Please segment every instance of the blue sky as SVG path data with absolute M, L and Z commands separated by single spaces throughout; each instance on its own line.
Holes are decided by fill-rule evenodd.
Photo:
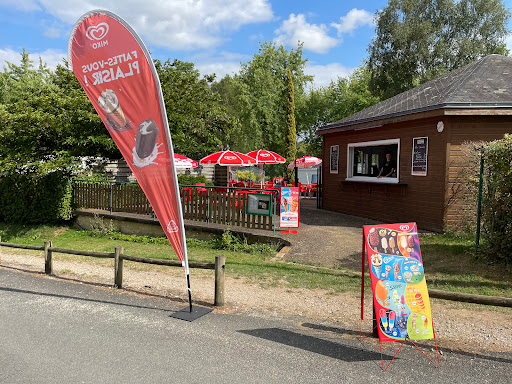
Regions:
M 366 49 L 374 34 L 373 14 L 387 4 L 387 0 L 336 1 L 274 0 L 95 0 L 74 1 L 64 0 L 0 0 L 0 69 L 6 61 L 17 63 L 24 47 L 35 61 L 40 56 L 53 69 L 67 54 L 67 45 L 70 31 L 78 18 L 89 10 L 101 8 L 115 12 L 129 23 L 142 38 L 154 57 L 164 61 L 169 58 L 192 62 L 202 74 L 216 73 L 218 78 L 237 72 L 241 62 L 248 62 L 258 50 L 260 41 L 274 41 L 288 49 L 296 48 L 298 39 L 304 43 L 304 56 L 309 59 L 306 72 L 315 76 L 314 86 L 325 86 L 332 79 L 349 74 L 367 55 Z M 512 0 L 506 0 L 507 7 L 512 8 Z M 512 48 L 512 39 L 509 39 L 509 48 Z

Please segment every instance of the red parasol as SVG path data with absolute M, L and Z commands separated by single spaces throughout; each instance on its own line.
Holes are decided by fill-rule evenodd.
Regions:
M 299 158 L 298 158 L 293 162 L 292 162 L 288 165 L 288 169 L 292 169 L 296 167 L 299 168 L 305 168 L 314 166 L 322 163 L 322 160 L 316 157 L 308 156 L 304 156 Z
M 201 159 L 200 162 L 202 164 L 216 164 L 224 166 L 248 166 L 256 164 L 256 160 L 242 153 L 228 150 L 225 151 L 217 152 L 207 156 Z
M 238 167 L 243 166 L 249 166 L 253 165 L 257 163 L 255 159 L 246 155 L 245 154 L 229 150 L 214 153 L 203 158 L 200 161 L 201 164 L 218 164 L 218 165 L 231 167 L 232 166 Z M 228 167 L 228 177 L 230 173 L 230 169 Z
M 272 151 L 266 150 L 256 150 L 246 154 L 251 157 L 256 159 L 257 163 L 260 164 L 260 185 L 263 189 L 263 164 L 280 164 L 285 163 L 285 158 L 278 154 Z
M 193 168 L 198 166 L 198 163 L 194 160 L 187 157 L 186 156 L 174 153 L 174 163 L 176 168 Z

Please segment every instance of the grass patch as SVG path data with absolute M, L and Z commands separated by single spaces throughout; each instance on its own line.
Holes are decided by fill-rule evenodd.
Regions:
M 216 254 L 226 255 L 226 267 L 228 276 L 242 279 L 265 286 L 283 286 L 291 288 L 324 289 L 331 293 L 349 291 L 359 294 L 361 279 L 359 273 L 343 268 L 325 268 L 321 264 L 303 265 L 282 261 L 268 262 L 277 252 L 277 246 L 273 244 L 250 244 L 227 231 L 217 240 L 205 241 L 189 238 L 187 242 L 189 261 L 214 263 Z M 512 297 L 512 283 L 509 277 L 512 271 L 510 266 L 491 264 L 476 258 L 474 254 L 474 240 L 469 236 L 450 234 L 423 235 L 420 240 L 428 287 L 440 290 L 496 296 Z M 42 246 L 45 240 L 52 240 L 53 247 L 102 252 L 113 252 L 116 246 L 123 246 L 126 254 L 141 257 L 176 260 L 177 258 L 167 239 L 123 234 L 113 231 L 107 227 L 92 231 L 79 231 L 63 226 L 28 226 L 0 224 L 0 235 L 3 241 L 18 244 L 26 244 Z M 68 255 L 72 258 L 82 261 L 83 257 Z

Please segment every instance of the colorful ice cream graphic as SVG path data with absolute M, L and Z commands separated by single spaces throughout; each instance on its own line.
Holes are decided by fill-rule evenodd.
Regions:
M 400 271 L 401 268 L 399 263 L 400 262 L 396 261 L 393 267 L 394 273 L 394 280 L 397 282 Z
M 373 268 L 374 266 L 375 275 L 379 278 L 381 278 L 382 257 L 382 255 L 380 254 L 373 254 L 371 257 L 371 261 Z
M 103 92 L 102 92 L 98 99 L 98 103 L 101 108 L 107 113 L 107 126 L 114 130 L 121 130 L 129 125 L 129 124 L 120 105 L 117 97 L 114 91 L 107 89 Z
M 377 231 L 376 228 L 371 228 L 369 231 L 369 243 L 372 248 L 377 249 L 377 248 L 379 245 L 379 236 Z
M 391 331 L 394 327 L 395 319 L 395 313 L 394 311 L 390 311 L 389 316 L 389 328 Z
M 425 309 L 425 306 L 421 293 L 419 293 L 419 292 L 415 294 L 415 298 L 416 302 L 422 310 Z
M 388 325 L 388 320 L 385 309 L 381 308 L 379 312 L 380 319 L 382 324 L 383 328 L 386 329 Z
M 386 237 L 382 237 L 381 240 L 381 245 L 384 251 L 384 253 L 387 253 L 388 244 L 387 239 Z
M 157 141 L 159 133 L 159 129 L 154 120 L 150 118 L 140 123 L 137 129 L 136 142 L 133 152 L 134 164 L 139 167 L 143 167 L 151 164 L 155 164 L 154 161 L 158 155 L 158 148 Z

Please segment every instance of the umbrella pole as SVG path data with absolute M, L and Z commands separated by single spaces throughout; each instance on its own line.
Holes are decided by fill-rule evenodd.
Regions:
M 260 188 L 263 189 L 263 163 L 260 163 Z

